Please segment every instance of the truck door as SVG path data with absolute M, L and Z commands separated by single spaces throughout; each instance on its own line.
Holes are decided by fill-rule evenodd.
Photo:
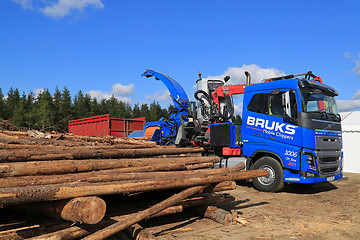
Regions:
M 250 100 L 244 102 L 244 106 L 248 106 L 243 111 L 243 121 L 242 136 L 244 147 L 244 155 L 250 156 L 256 151 L 265 151 L 277 154 L 283 161 L 285 168 L 295 169 L 298 170 L 300 165 L 299 154 L 302 141 L 301 129 L 297 125 L 296 121 L 297 111 L 298 113 L 295 91 L 288 89 L 277 89 L 273 90 L 270 90 L 250 96 Z
M 301 129 L 297 125 L 297 116 L 298 110 L 295 92 L 294 90 L 286 89 L 277 89 L 270 92 L 268 103 L 268 113 L 265 122 L 264 134 L 265 144 L 267 147 L 275 152 L 282 158 L 285 168 L 289 168 L 298 170 L 300 166 L 300 149 L 302 145 L 302 138 Z
M 263 130 L 263 126 L 265 122 L 264 117 L 266 116 L 268 101 L 268 93 L 259 93 L 255 94 L 249 93 L 245 98 L 244 96 L 243 120 L 243 124 L 241 132 L 241 136 L 243 143 L 244 149 L 244 155 L 251 156 L 256 150 L 263 149 L 265 144 L 265 140 Z

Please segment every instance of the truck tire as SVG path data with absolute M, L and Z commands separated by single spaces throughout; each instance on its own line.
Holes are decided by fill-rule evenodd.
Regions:
M 281 164 L 275 159 L 271 157 L 265 156 L 256 161 L 252 168 L 253 169 L 265 169 L 268 171 L 269 175 L 266 177 L 261 177 L 255 178 L 253 179 L 253 183 L 256 189 L 260 191 L 267 192 L 275 192 L 279 191 L 284 187 L 283 174 L 283 170 Z

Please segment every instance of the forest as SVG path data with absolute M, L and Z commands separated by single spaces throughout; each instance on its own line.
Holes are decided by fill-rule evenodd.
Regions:
M 146 117 L 146 121 L 157 121 L 160 117 L 169 118 L 171 112 L 172 104 L 167 108 L 162 108 L 158 102 L 154 101 L 150 104 L 145 103 L 141 104 L 137 103 L 132 106 L 128 103 L 118 100 L 114 95 L 108 99 L 98 100 L 92 97 L 87 93 L 84 94 L 81 90 L 72 98 L 69 90 L 65 87 L 61 90 L 56 86 L 53 96 L 47 88 L 37 95 L 32 92 L 28 93 L 20 93 L 17 88 L 9 88 L 6 99 L 0 87 L 0 119 L 5 120 L 9 120 L 15 126 L 24 128 L 45 131 L 68 132 L 68 121 L 70 120 L 100 115 L 107 114 L 111 117 L 122 118 L 129 118 Z M 242 119 L 238 115 L 232 119 L 237 122 Z

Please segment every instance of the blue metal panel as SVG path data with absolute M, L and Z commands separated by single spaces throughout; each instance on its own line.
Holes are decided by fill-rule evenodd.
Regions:
M 135 130 L 137 131 L 133 131 L 128 137 L 144 137 L 145 135 L 145 130 Z
M 149 77 L 154 76 L 157 80 L 161 80 L 166 86 L 169 90 L 171 96 L 173 100 L 176 109 L 188 108 L 190 106 L 189 99 L 185 91 L 180 84 L 170 77 L 164 74 L 151 70 L 147 69 L 141 76 L 144 76 Z
M 187 111 L 190 106 L 190 102 L 188 97 L 185 91 L 180 84 L 170 77 L 164 74 L 148 69 L 141 75 L 147 77 L 154 77 L 158 80 L 162 81 L 166 86 L 170 92 L 170 96 L 173 100 L 174 106 L 176 110 L 171 114 L 169 120 L 162 118 L 158 121 L 146 123 L 145 128 L 149 126 L 159 126 L 161 130 L 160 133 L 155 133 L 161 137 L 156 137 L 156 142 L 160 142 L 163 137 L 168 137 L 173 136 L 177 134 L 177 130 L 181 123 L 180 119 L 181 115 L 187 116 Z M 154 140 L 155 138 L 150 139 Z

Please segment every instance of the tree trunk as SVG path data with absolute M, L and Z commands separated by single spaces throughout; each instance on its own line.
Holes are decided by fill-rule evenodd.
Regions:
M 76 182 L 97 182 L 114 181 L 117 179 L 125 179 L 126 177 L 129 179 L 126 174 L 151 172 L 160 171 L 168 171 L 175 170 L 177 171 L 182 170 L 186 170 L 188 166 L 194 166 L 193 169 L 196 169 L 194 165 L 190 164 L 176 163 L 164 163 L 160 164 L 157 164 L 150 166 L 131 167 L 112 169 L 89 172 L 77 173 L 58 175 L 48 175 L 30 176 L 8 177 L 4 178 L 0 178 L 0 185 L 2 188 L 9 187 L 18 187 L 40 185 L 47 185 L 67 183 Z M 212 162 L 206 164 L 209 167 L 213 166 Z M 197 168 L 200 167 L 199 164 L 195 164 Z
M 72 151 L 69 153 L 51 154 L 47 151 L 42 152 L 36 151 L 7 151 L 3 153 L 0 153 L 0 162 L 8 162 L 31 161 L 39 160 L 43 161 L 47 160 L 68 159 L 83 159 L 98 158 L 102 159 L 111 158 L 125 158 L 146 157 L 164 155 L 172 155 L 188 153 L 198 153 L 203 152 L 203 148 L 179 148 L 161 147 L 156 148 L 142 149 L 129 149 L 107 150 L 97 150 L 87 149 Z
M 165 179 L 180 178 L 183 176 L 196 176 L 200 174 L 210 174 L 228 172 L 235 172 L 231 169 L 207 169 L 187 171 L 169 171 L 161 172 L 159 171 L 146 172 L 147 168 L 120 168 L 118 169 L 113 169 L 80 173 L 57 175 L 24 176 L 14 177 L 0 178 L 0 185 L 2 188 L 7 187 L 19 187 L 23 186 L 46 185 L 66 183 L 77 182 L 104 182 L 147 179 Z M 182 170 L 192 165 L 187 165 L 176 163 L 166 164 L 156 165 L 158 171 L 162 166 L 164 171 L 172 168 L 171 170 Z M 229 190 L 229 186 L 224 185 L 225 189 Z M 212 166 L 214 163 L 208 163 Z M 145 170 L 143 171 L 137 171 L 135 170 Z M 232 185 L 233 183 L 227 183 Z
M 6 205 L 22 203 L 64 199 L 78 197 L 89 196 L 106 195 L 120 193 L 126 193 L 147 191 L 168 189 L 189 187 L 194 186 L 214 183 L 218 183 L 223 181 L 240 180 L 264 176 L 267 176 L 268 172 L 265 170 L 251 170 L 247 171 L 230 173 L 220 173 L 196 177 L 192 176 L 185 177 L 178 182 L 178 179 L 152 180 L 135 180 L 118 182 L 102 183 L 96 183 L 86 184 L 82 183 L 78 184 L 62 184 L 22 187 L 4 188 L 0 188 L 0 205 Z
M 52 240 L 65 240 L 77 239 L 83 237 L 103 228 L 108 226 L 116 221 L 121 221 L 128 217 L 134 216 L 136 214 L 130 214 L 126 215 L 116 216 L 109 219 L 105 219 L 98 224 L 90 227 L 84 226 L 74 226 L 54 232 L 31 238 L 33 240 L 45 240 L 43 239 Z M 181 212 L 186 208 L 200 205 L 205 204 L 217 204 L 223 202 L 233 201 L 234 197 L 229 197 L 226 195 L 221 195 L 209 196 L 209 194 L 205 194 L 180 201 L 178 205 L 172 206 L 165 209 L 156 214 L 149 217 L 151 218 L 158 217 Z M 204 200 L 200 200 L 201 197 Z
M 128 217 L 123 220 L 109 226 L 84 238 L 84 240 L 96 240 L 103 239 L 112 235 L 119 231 L 124 229 L 129 226 L 147 218 L 161 211 L 166 208 L 171 206 L 188 197 L 204 189 L 207 186 L 196 186 L 187 189 L 179 193 L 174 195 L 167 199 L 155 205 L 136 214 L 134 216 Z
M 218 161 L 219 157 L 192 157 L 186 158 L 183 157 L 179 158 L 151 158 L 129 159 L 108 159 L 104 160 L 100 159 L 76 160 L 66 160 L 46 161 L 26 162 L 0 163 L 0 177 L 26 176 L 31 175 L 37 175 L 60 174 L 79 172 L 84 172 L 108 169 L 132 167 L 147 166 L 166 163 L 190 164 L 205 163 L 213 163 Z

